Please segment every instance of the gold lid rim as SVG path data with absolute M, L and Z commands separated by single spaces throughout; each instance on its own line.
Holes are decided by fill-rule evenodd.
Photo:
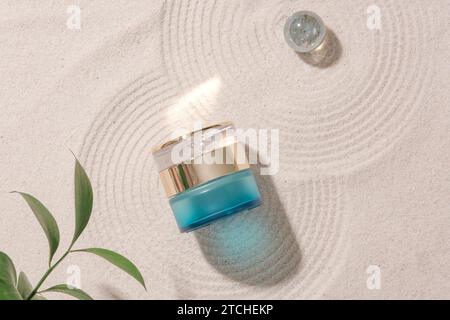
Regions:
M 225 157 L 224 160 L 230 159 L 229 162 L 218 163 L 214 164 L 189 162 L 183 162 L 179 164 L 175 164 L 159 172 L 160 180 L 166 192 L 167 197 L 171 197 L 175 195 L 220 177 L 246 169 L 250 168 L 247 158 L 239 159 L 237 156 L 238 149 L 243 147 L 238 143 L 233 143 L 235 144 L 225 146 L 221 148 L 220 154 Z M 217 152 L 218 149 L 211 152 Z

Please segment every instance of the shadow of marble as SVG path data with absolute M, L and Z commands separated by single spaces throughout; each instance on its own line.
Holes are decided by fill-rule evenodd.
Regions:
M 306 63 L 315 67 L 322 68 L 327 68 L 335 64 L 340 58 L 342 54 L 342 47 L 340 42 L 335 33 L 331 29 L 327 29 L 327 33 L 326 37 L 321 45 L 317 48 L 311 52 L 307 53 L 297 53 L 298 56 Z
M 248 211 L 229 216 L 194 232 L 202 252 L 209 264 L 222 274 L 233 280 L 249 285 L 262 287 L 273 286 L 289 279 L 299 271 L 301 259 L 300 247 L 288 219 L 284 208 L 278 196 L 277 191 L 270 176 L 260 176 L 259 171 L 254 173 L 264 201 L 261 206 Z

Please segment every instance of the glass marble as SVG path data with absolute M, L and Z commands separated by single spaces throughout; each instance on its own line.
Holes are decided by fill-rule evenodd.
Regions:
M 295 13 L 289 17 L 285 24 L 284 31 L 286 42 L 296 51 L 302 53 L 310 52 L 317 48 L 324 40 L 326 33 L 326 28 L 321 18 L 315 13 L 307 11 L 301 11 Z

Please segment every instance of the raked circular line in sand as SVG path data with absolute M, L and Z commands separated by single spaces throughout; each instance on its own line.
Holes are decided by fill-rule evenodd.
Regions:
M 264 203 L 260 208 L 230 217 L 191 234 L 179 234 L 167 200 L 160 185 L 155 165 L 151 157 L 151 147 L 167 139 L 170 132 L 170 122 L 166 116 L 177 102 L 179 96 L 171 85 L 171 81 L 161 72 L 151 72 L 136 79 L 114 97 L 95 120 L 85 138 L 81 152 L 81 158 L 90 172 L 95 194 L 95 214 L 87 236 L 107 244 L 113 242 L 132 249 L 134 256 L 138 254 L 149 289 L 150 298 L 305 298 L 318 296 L 325 290 L 345 259 L 347 246 L 345 229 L 347 224 L 343 209 L 345 205 L 344 181 L 340 178 L 331 176 L 305 180 L 295 179 L 281 173 L 273 177 L 262 177 L 257 174 Z M 110 272 L 105 272 L 105 277 L 111 276 Z M 147 297 L 143 292 L 141 298 Z
M 207 98 L 197 103 L 198 112 L 207 120 L 230 119 L 245 127 L 276 128 L 281 129 L 282 167 L 287 170 L 293 170 L 306 175 L 321 173 L 339 174 L 349 172 L 365 166 L 391 148 L 412 125 L 419 110 L 426 110 L 425 94 L 430 86 L 432 72 L 433 28 L 428 22 L 432 17 L 431 9 L 424 1 L 384 1 L 379 3 L 381 30 L 367 28 L 367 21 L 374 12 L 366 9 L 374 5 L 373 1 L 343 1 L 327 2 L 262 0 L 258 1 L 220 1 L 208 0 L 178 1 L 170 0 L 165 3 L 162 44 L 168 76 L 185 89 L 194 87 L 208 79 L 215 78 L 220 80 L 221 88 L 217 98 L 213 103 Z M 288 16 L 298 10 L 312 10 L 321 16 L 334 38 L 335 61 L 327 65 L 310 65 L 287 45 L 283 37 L 283 26 Z

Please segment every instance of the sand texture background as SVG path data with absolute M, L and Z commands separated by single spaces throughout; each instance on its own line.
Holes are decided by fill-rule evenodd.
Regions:
M 17 190 L 28 192 L 41 199 L 56 216 L 62 235 L 59 255 L 70 242 L 74 226 L 73 189 L 73 158 L 69 149 L 78 155 L 91 178 L 95 193 L 93 216 L 77 247 L 94 246 L 107 247 L 125 254 L 141 268 L 149 289 L 146 293 L 133 279 L 99 259 L 81 254 L 70 256 L 47 281 L 48 285 L 65 282 L 71 265 L 80 266 L 82 288 L 97 299 L 226 298 L 263 298 L 286 299 L 317 298 L 450 298 L 450 0 L 319 1 L 287 0 L 228 1 L 223 0 L 10 1 L 0 1 L 0 250 L 9 253 L 19 270 L 25 270 L 34 284 L 46 269 L 48 246 L 43 233 L 24 201 L 8 191 Z M 163 191 L 149 150 L 169 137 L 173 130 L 200 120 L 206 124 L 230 120 L 242 128 L 274 128 L 280 130 L 280 171 L 274 176 L 258 177 L 264 203 L 262 207 L 230 218 L 194 233 L 179 234 Z M 304 8 L 321 15 L 330 31 L 330 50 L 319 64 L 294 54 L 283 40 L 283 25 L 288 15 Z M 75 4 L 81 7 L 81 30 L 67 28 L 67 6 Z M 381 8 L 381 30 L 367 28 L 367 8 L 373 4 Z M 380 266 L 381 289 L 368 290 L 366 269 L 371 265 Z

